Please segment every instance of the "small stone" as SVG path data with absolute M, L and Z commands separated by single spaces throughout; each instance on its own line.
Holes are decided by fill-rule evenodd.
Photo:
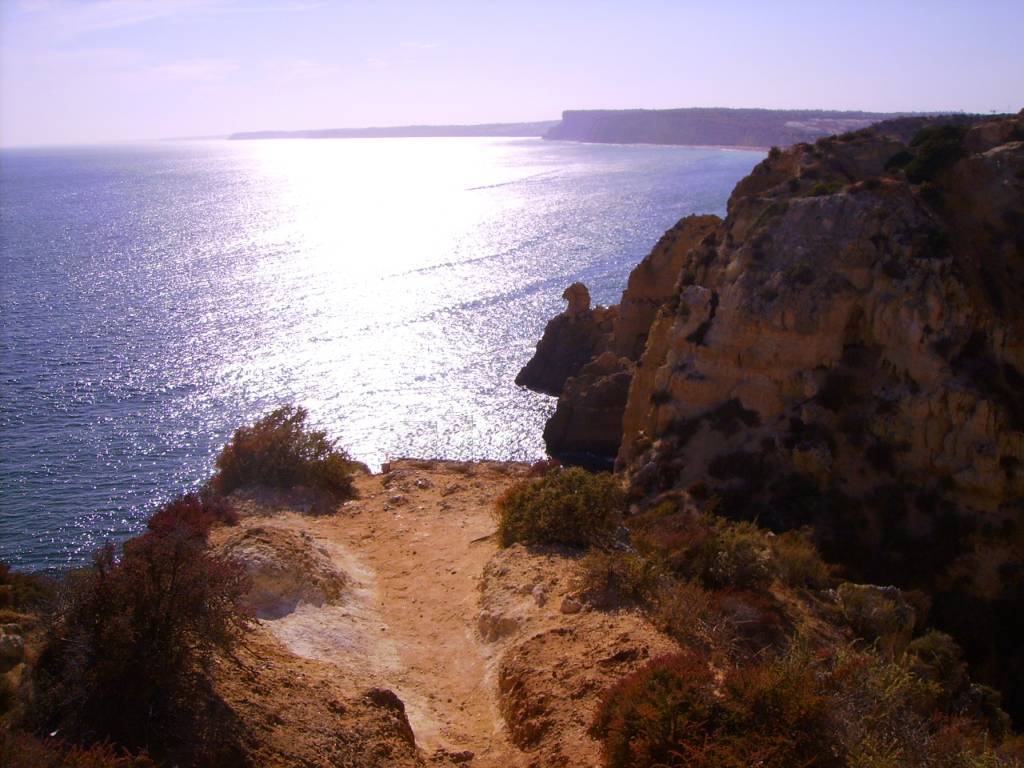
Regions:
M 546 585 L 542 583 L 539 583 L 530 591 L 536 603 L 539 607 L 543 607 L 547 601 L 547 594 L 548 590 Z
M 582 609 L 582 604 L 576 597 L 568 596 L 563 599 L 560 608 L 561 613 L 566 614 L 574 614 L 579 613 Z

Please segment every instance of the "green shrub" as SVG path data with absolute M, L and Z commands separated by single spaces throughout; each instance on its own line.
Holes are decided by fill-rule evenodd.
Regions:
M 958 125 L 943 125 L 922 128 L 910 142 L 910 148 L 915 151 L 915 157 L 904 166 L 904 172 L 908 180 L 915 184 L 933 180 L 937 174 L 955 162 L 966 154 L 962 144 L 966 131 L 966 126 Z
M 911 638 L 916 622 L 916 612 L 897 588 L 844 582 L 837 589 L 839 605 L 842 615 L 856 633 L 867 640 L 876 641 L 891 656 L 901 653 Z
M 672 573 L 684 579 L 696 579 L 706 587 L 714 589 L 731 587 L 748 588 L 767 585 L 773 577 L 772 550 L 768 535 L 753 523 L 728 521 L 713 514 L 707 514 L 694 518 L 685 513 L 671 513 L 664 507 L 653 513 L 647 513 L 633 524 L 634 537 L 639 548 L 661 558 Z
M 844 186 L 839 182 L 818 182 L 810 191 L 807 195 L 814 197 L 831 195 L 841 190 Z
M 318 488 L 338 498 L 350 497 L 353 493 L 352 476 L 356 464 L 327 437 L 325 432 L 310 429 L 306 424 L 308 412 L 302 407 L 283 406 L 266 415 L 251 426 L 237 429 L 216 460 L 216 473 L 211 481 L 212 487 L 221 494 L 227 494 L 241 486 L 262 485 L 287 488 L 305 486 Z
M 906 150 L 900 150 L 886 161 L 884 165 L 884 170 L 888 171 L 899 170 L 903 168 L 914 159 L 914 155 Z
M 538 479 L 523 481 L 509 488 L 496 503 L 499 542 L 505 547 L 517 542 L 528 544 L 560 544 L 578 547 L 603 546 L 611 542 L 622 518 L 625 496 L 616 479 L 610 474 L 592 474 L 579 468 L 559 468 Z

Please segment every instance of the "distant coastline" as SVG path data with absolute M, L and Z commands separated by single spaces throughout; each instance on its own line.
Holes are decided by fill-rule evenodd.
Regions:
M 649 144 L 744 148 L 787 147 L 800 142 L 812 142 L 822 137 L 861 129 L 879 121 L 916 114 L 848 111 L 699 108 L 682 108 L 659 110 L 571 110 L 563 112 L 562 121 L 545 134 L 545 139 L 582 141 L 590 143 Z
M 466 125 L 444 125 L 440 126 L 420 125 L 384 127 L 315 129 L 309 130 L 269 130 L 233 133 L 226 138 L 230 140 L 297 139 L 392 138 L 439 137 L 540 137 L 559 124 L 559 121 L 536 121 L 517 123 L 497 123 Z
M 900 117 L 921 116 L 925 113 L 897 112 L 890 113 L 857 111 L 706 108 L 680 108 L 676 109 L 568 110 L 562 113 L 561 120 L 463 125 L 419 125 L 382 127 L 247 131 L 230 134 L 229 140 L 443 137 L 541 137 L 548 140 L 614 144 L 634 144 L 756 150 L 763 151 L 772 146 L 787 147 L 800 142 L 812 142 L 823 137 L 861 129 L 878 122 Z

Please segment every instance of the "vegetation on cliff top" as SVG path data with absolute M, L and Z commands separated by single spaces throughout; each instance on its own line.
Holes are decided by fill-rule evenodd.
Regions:
M 346 498 L 352 495 L 352 475 L 356 465 L 323 431 L 311 429 L 307 424 L 308 412 L 303 407 L 281 406 L 251 425 L 237 429 L 216 460 L 216 473 L 210 482 L 213 490 L 226 495 L 243 486 L 265 485 L 286 488 L 305 486 L 317 488 L 337 498 Z
M 132 750 L 146 749 L 158 754 L 176 754 L 191 749 L 202 753 L 209 716 L 203 669 L 216 651 L 227 649 L 250 619 L 242 603 L 249 584 L 242 566 L 212 554 L 207 547 L 207 533 L 216 522 L 231 522 L 234 516 L 223 500 L 189 495 L 172 501 L 152 516 L 145 533 L 126 542 L 119 554 L 111 543 L 96 552 L 91 567 L 69 575 L 52 617 L 35 670 L 36 695 L 28 715 L 35 728 L 87 743 L 108 740 Z
M 149 754 L 164 762 L 190 765 L 233 764 L 237 761 L 223 731 L 225 714 L 209 687 L 208 666 L 217 654 L 229 653 L 252 618 L 244 604 L 251 582 L 238 562 L 212 553 L 207 536 L 215 525 L 234 525 L 238 518 L 225 494 L 247 485 L 310 486 L 342 499 L 351 495 L 354 463 L 321 432 L 308 428 L 306 409 L 286 406 L 237 431 L 216 460 L 217 472 L 202 494 L 187 494 L 168 503 L 152 514 L 145 532 L 125 542 L 120 549 L 109 543 L 96 552 L 90 566 L 67 574 L 60 585 L 40 576 L 15 573 L 0 565 L 0 618 L 28 627 L 44 618 L 45 630 L 35 636 L 30 672 L 16 691 L 1 674 L 0 753 L 6 764 L 25 766 L 91 766 L 111 768 L 152 765 Z
M 496 503 L 499 541 L 503 547 L 517 542 L 527 544 L 557 544 L 579 547 L 608 545 L 613 538 L 621 520 L 625 497 L 618 480 L 609 474 L 592 474 L 580 468 L 557 468 L 541 478 L 523 481 L 510 488 Z

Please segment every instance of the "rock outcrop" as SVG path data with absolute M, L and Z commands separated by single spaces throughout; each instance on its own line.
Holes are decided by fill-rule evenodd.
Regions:
M 315 541 L 308 533 L 295 531 L 269 518 L 246 518 L 241 524 L 218 537 L 219 552 L 243 564 L 251 580 L 251 586 L 247 599 L 249 606 L 258 617 L 264 619 L 279 618 L 292 612 L 301 603 L 319 605 L 340 601 L 347 584 L 347 577 L 335 564 L 323 544 Z
M 589 290 L 581 283 L 573 283 L 562 295 L 568 303 L 567 309 L 548 322 L 535 354 L 516 377 L 516 384 L 545 394 L 560 395 L 568 379 L 576 375 L 587 362 L 608 347 L 616 310 L 602 307 L 591 308 Z
M 650 327 L 660 307 L 673 298 L 678 275 L 689 252 L 708 237 L 714 237 L 723 222 L 717 216 L 688 216 L 663 235 L 650 254 L 633 270 L 619 305 L 610 309 L 589 307 L 589 292 L 582 283 L 573 283 L 562 296 L 570 303 L 566 311 L 549 322 L 535 354 L 516 378 L 516 384 L 541 392 L 560 396 L 556 410 L 543 433 L 550 454 L 565 460 L 597 467 L 612 465 L 621 441 L 621 426 L 631 379 L 646 344 Z

